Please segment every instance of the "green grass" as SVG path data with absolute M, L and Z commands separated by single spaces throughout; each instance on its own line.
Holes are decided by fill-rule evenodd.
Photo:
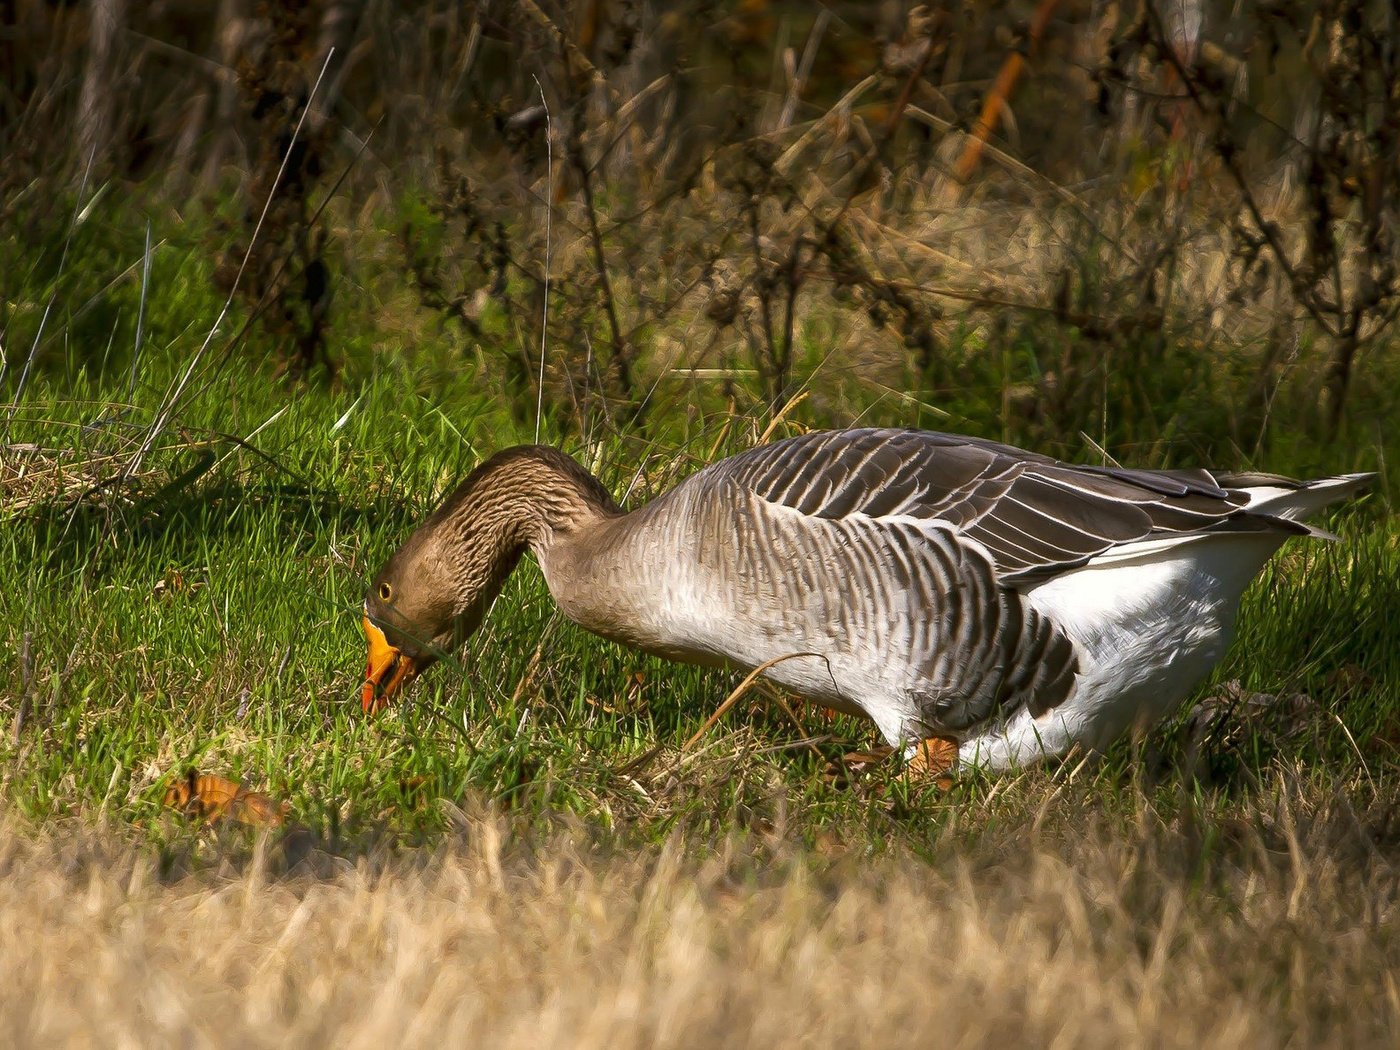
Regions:
M 958 815 L 1033 812 L 1067 778 L 1094 777 L 1107 801 L 1146 781 L 1153 792 L 1246 791 L 1280 761 L 1376 782 L 1391 777 L 1400 728 L 1400 534 L 1383 492 L 1336 520 L 1341 544 L 1292 543 L 1246 596 L 1237 643 L 1202 696 L 1235 679 L 1248 691 L 1305 694 L 1315 702 L 1304 731 L 1288 737 L 1236 720 L 1194 747 L 1181 720 L 1084 768 L 967 780 L 948 797 L 907 794 L 890 763 L 851 777 L 831 774 L 842 755 L 876 742 L 868 723 L 804 712 L 798 725 L 757 691 L 688 755 L 679 750 L 738 679 L 650 659 L 586 635 L 554 613 L 538 571 L 528 559 L 457 662 L 434 670 L 387 716 L 363 717 L 357 696 L 365 658 L 358 613 L 365 581 L 439 496 L 483 454 L 533 437 L 532 413 L 512 412 L 488 367 L 440 346 L 414 344 L 424 326 L 373 295 L 341 317 L 336 339 L 346 365 L 338 381 L 300 384 L 275 378 L 275 346 L 258 336 L 226 359 L 227 323 L 173 414 L 161 416 L 165 396 L 195 353 L 220 309 L 198 257 L 177 247 L 157 257 L 145 320 L 149 339 L 132 389 L 126 360 L 96 367 L 76 340 L 98 337 L 77 323 L 72 302 L 100 301 L 111 345 L 127 344 L 141 300 L 134 282 L 45 275 L 70 307 L 54 321 L 2 438 L 11 470 L 0 515 L 0 798 L 29 820 L 103 816 L 168 838 L 181 828 L 160 806 L 166 784 L 189 768 L 230 777 L 289 801 L 296 822 L 327 841 L 432 839 L 461 807 L 490 803 L 529 822 L 575 817 L 601 835 L 655 841 L 677 830 L 721 836 L 736 828 L 784 825 L 810 841 L 921 842 Z M 677 410 L 686 392 L 659 394 L 648 434 L 606 432 L 584 451 L 619 494 L 643 464 L 630 504 L 665 488 L 708 456 L 743 448 L 769 421 L 729 411 L 717 396 L 695 413 Z M 799 405 L 785 426 L 916 421 L 917 411 L 874 390 Z M 1375 466 L 1387 449 L 1358 442 L 1253 464 L 1283 472 Z M 1001 398 L 989 387 L 943 403 L 951 418 L 1002 437 Z M 1160 421 L 1135 430 L 1125 416 L 1112 452 L 1149 439 L 1159 462 L 1191 458 L 1163 441 Z M 9 346 L 36 331 L 35 310 L 13 315 Z M 148 437 L 153 448 L 128 478 L 113 476 Z M 16 395 L 15 353 L 0 392 Z M 1091 455 L 1081 439 L 1063 434 L 1060 445 Z

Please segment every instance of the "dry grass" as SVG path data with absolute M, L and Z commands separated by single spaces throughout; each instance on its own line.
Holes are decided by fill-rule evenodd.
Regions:
M 1247 801 L 1112 799 L 1041 781 L 1034 796 L 963 807 L 921 854 L 837 855 L 794 843 L 783 831 L 704 844 L 678 836 L 662 849 L 606 850 L 576 832 L 517 837 L 498 815 L 463 816 L 458 835 L 435 853 L 340 858 L 313 850 L 284 875 L 285 850 L 265 841 L 251 859 L 230 860 L 229 840 L 201 845 L 205 860 L 165 878 L 149 851 L 98 830 L 5 824 L 1 857 L 0 1041 L 7 1045 L 437 1046 L 445 1036 L 487 1046 L 846 1046 L 1022 1044 L 1073 1046 L 1394 1045 L 1400 1033 L 1400 937 L 1395 922 L 1399 844 L 1381 797 L 1353 805 L 1342 785 L 1282 777 Z

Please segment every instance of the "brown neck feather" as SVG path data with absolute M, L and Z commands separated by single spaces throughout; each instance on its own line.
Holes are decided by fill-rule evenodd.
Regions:
M 569 533 L 623 512 L 600 482 L 572 458 L 549 446 L 529 445 L 506 449 L 483 462 L 449 497 L 433 516 L 449 529 L 456 523 L 477 525 L 492 521 L 506 546 L 537 546 L 548 543 L 555 532 Z

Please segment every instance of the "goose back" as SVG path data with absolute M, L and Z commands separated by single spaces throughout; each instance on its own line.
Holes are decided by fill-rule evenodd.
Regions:
M 747 451 L 699 472 L 691 481 L 702 486 L 733 485 L 767 502 L 815 519 L 864 519 L 889 525 L 906 520 L 922 528 L 942 524 L 989 553 L 1003 586 L 1025 586 L 1081 565 L 1112 548 L 1157 536 L 1184 536 L 1215 531 L 1272 531 L 1307 534 L 1307 526 L 1247 510 L 1248 494 L 1222 487 L 1207 470 L 1152 470 L 1071 465 L 996 442 L 935 432 L 889 429 L 857 429 L 803 435 Z

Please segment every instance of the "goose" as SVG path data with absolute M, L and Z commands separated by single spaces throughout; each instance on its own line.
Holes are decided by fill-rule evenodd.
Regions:
M 906 774 L 941 776 L 970 766 L 997 771 L 1067 754 L 1072 748 L 1100 751 L 1125 733 L 1144 730 L 1178 706 L 1227 651 L 1245 586 L 1289 537 L 1334 538 L 1302 519 L 1359 492 L 1375 475 L 1349 474 L 1302 482 L 1269 474 L 1074 465 L 986 439 L 907 429 L 848 429 L 809 433 L 757 447 L 710 465 L 651 502 L 625 513 L 599 481 L 567 454 L 541 444 L 509 448 L 482 462 L 406 540 L 371 581 L 363 608 L 369 660 L 361 700 L 367 714 L 385 707 L 409 681 L 475 632 L 524 552 L 533 553 L 557 606 L 570 620 L 607 639 L 673 660 L 762 672 L 781 687 L 830 708 L 868 717 L 906 761 Z

